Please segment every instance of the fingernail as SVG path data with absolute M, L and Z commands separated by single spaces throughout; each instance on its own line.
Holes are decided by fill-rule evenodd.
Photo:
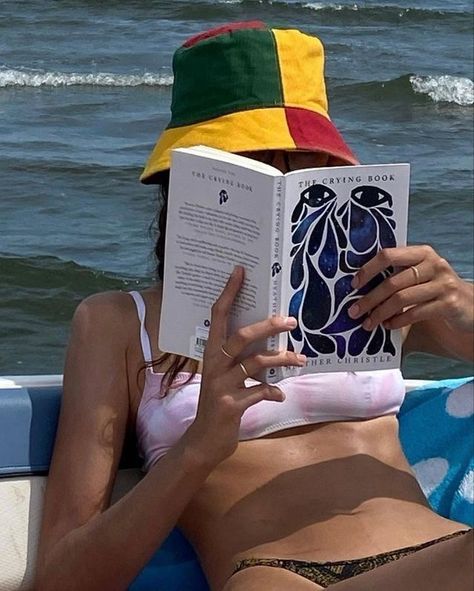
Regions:
M 286 317 L 284 320 L 285 325 L 291 328 L 295 328 L 297 326 L 297 322 L 296 318 L 292 317 Z
M 348 313 L 351 318 L 356 318 L 359 316 L 360 312 L 360 308 L 358 304 L 354 304 L 348 309 Z
M 231 277 L 235 277 L 238 273 L 240 269 L 241 268 L 237 265 L 235 266 L 234 267 L 234 268 L 232 272 Z
M 362 325 L 365 330 L 371 330 L 373 327 L 373 323 L 371 319 L 369 318 L 368 318 L 364 320 L 363 325 Z
M 352 288 L 354 288 L 354 289 L 358 287 L 360 282 L 359 278 L 357 275 L 352 279 L 351 284 Z
M 301 363 L 306 363 L 307 359 L 306 355 L 301 354 L 297 354 L 297 360 Z

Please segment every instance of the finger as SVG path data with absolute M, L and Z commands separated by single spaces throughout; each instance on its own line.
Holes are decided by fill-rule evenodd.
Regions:
M 297 325 L 297 320 L 292 317 L 286 317 L 274 316 L 262 321 L 242 327 L 235 331 L 227 340 L 225 344 L 225 350 L 231 355 L 236 358 L 240 356 L 246 348 L 254 342 L 262 340 L 280 333 L 294 329 Z
M 432 301 L 419 305 L 413 307 L 400 314 L 397 315 L 384 322 L 385 329 L 398 329 L 433 317 L 442 313 L 442 307 L 438 301 L 432 299 Z
M 214 353 L 219 350 L 227 335 L 227 330 L 228 318 L 234 301 L 242 285 L 244 278 L 244 269 L 240 266 L 236 266 L 233 271 L 221 293 L 213 305 L 211 311 L 211 322 L 206 350 L 207 353 Z
M 376 326 L 393 317 L 403 313 L 405 308 L 419 305 L 433 300 L 436 295 L 431 284 L 426 284 L 412 287 L 397 292 L 384 302 L 372 310 L 369 317 L 365 319 L 362 325 L 365 330 L 372 330 Z
M 239 390 L 238 404 L 242 413 L 248 408 L 263 400 L 282 402 L 285 400 L 285 395 L 277 386 L 273 386 L 269 384 L 264 383 Z
M 422 263 L 417 266 L 418 274 L 416 278 L 411 267 L 398 272 L 384 280 L 367 294 L 362 297 L 348 309 L 348 313 L 351 318 L 358 318 L 369 313 L 384 302 L 406 289 L 417 285 L 417 279 L 420 283 L 424 283 L 432 278 L 432 271 L 430 266 L 426 263 Z M 427 298 L 432 300 L 432 297 Z
M 377 275 L 390 267 L 408 267 L 418 265 L 427 258 L 431 258 L 434 254 L 433 249 L 429 246 L 423 245 L 421 246 L 413 246 L 390 248 L 386 248 L 381 250 L 369 261 L 359 269 L 352 281 L 352 288 L 361 288 Z
M 306 363 L 307 359 L 305 355 L 298 354 L 291 351 L 268 351 L 263 353 L 250 356 L 241 362 L 236 364 L 228 373 L 225 379 L 226 383 L 232 386 L 240 383 L 248 377 L 258 376 L 262 370 L 269 368 L 289 366 L 296 367 L 303 367 Z

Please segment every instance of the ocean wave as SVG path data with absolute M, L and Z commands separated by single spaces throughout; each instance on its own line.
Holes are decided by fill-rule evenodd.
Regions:
M 351 5 L 333 4 L 326 4 L 319 2 L 310 2 L 302 5 L 303 8 L 319 11 L 320 10 L 332 10 L 337 11 L 347 10 L 358 11 L 360 7 L 356 4 Z
M 35 70 L 26 70 L 0 68 L 0 88 L 15 87 L 53 87 L 76 86 L 121 87 L 135 87 L 139 86 L 168 87 L 173 84 L 173 76 L 170 74 L 160 74 L 147 72 L 140 74 L 91 73 L 77 73 L 51 72 Z
M 0 310 L 0 323 L 2 327 L 2 340 L 0 346 L 0 373 L 58 373 L 62 370 L 65 346 L 67 341 L 71 318 L 79 302 L 93 293 L 114 290 L 130 291 L 134 289 L 142 289 L 145 285 L 136 279 L 126 278 L 90 268 L 52 256 L 24 256 L 0 253 L 0 296 L 2 303 Z
M 348 26 L 403 25 L 420 25 L 435 24 L 449 28 L 451 32 L 469 32 L 472 27 L 472 16 L 470 11 L 452 6 L 439 8 L 398 6 L 394 4 L 356 2 L 346 3 L 339 1 L 315 1 L 301 0 L 294 2 L 283 0 L 197 0 L 192 2 L 174 2 L 168 7 L 170 17 L 174 21 L 195 21 L 207 23 L 220 21 L 257 19 L 266 22 L 287 22 L 311 24 L 318 24 L 318 26 L 332 25 L 340 27 Z
M 77 298 L 81 298 L 91 293 L 109 290 L 128 290 L 140 288 L 141 280 L 135 277 L 124 277 L 114 273 L 101 271 L 53 256 L 21 256 L 5 253 L 0 253 L 0 266 L 4 296 L 3 301 L 6 297 L 5 292 L 13 294 L 19 289 L 26 289 L 36 292 L 36 298 L 42 292 L 58 297 L 62 294 L 73 294 Z
M 323 10 L 338 12 L 345 11 L 349 12 L 378 13 L 393 14 L 401 17 L 405 15 L 413 14 L 424 15 L 433 15 L 444 16 L 450 14 L 459 14 L 459 11 L 445 10 L 430 8 L 407 7 L 385 4 L 374 5 L 370 6 L 356 3 L 350 4 L 327 3 L 321 2 L 307 2 L 298 4 L 303 8 L 319 11 Z M 286 4 L 289 4 L 281 0 L 266 0 L 266 1 Z M 241 0 L 244 2 L 247 0 Z
M 170 74 L 157 74 L 147 73 L 140 75 L 131 75 L 104 73 L 69 73 L 28 71 L 0 68 L 0 88 L 15 87 L 41 87 L 86 86 L 129 87 L 144 86 L 172 87 L 174 77 Z M 398 95 L 405 93 L 421 95 L 427 95 L 434 103 L 451 103 L 463 106 L 468 106 L 474 104 L 474 82 L 469 78 L 446 75 L 433 76 L 412 74 L 403 76 L 393 80 L 353 84 L 349 86 L 353 90 L 360 91 L 364 94 L 377 93 Z M 243 0 L 224 0 L 228 2 L 240 2 Z
M 406 103 L 424 101 L 439 103 L 447 103 L 462 106 L 472 105 L 474 101 L 473 81 L 469 78 L 446 75 L 431 76 L 412 74 L 407 74 L 391 80 L 383 81 L 373 81 L 364 83 L 346 84 L 334 87 L 335 94 L 341 96 L 351 96 L 360 100 L 383 100 L 389 102 L 402 102 Z
M 354 12 L 358 12 L 358 18 L 364 18 L 397 21 L 401 19 L 406 19 L 423 21 L 428 18 L 443 19 L 449 16 L 458 16 L 463 15 L 469 18 L 471 13 L 460 10 L 411 7 L 403 7 L 392 4 L 380 4 L 370 5 L 359 3 L 346 4 L 334 2 L 288 2 L 284 0 L 218 0 L 216 4 L 235 4 L 249 6 L 266 6 L 286 8 L 293 10 L 298 9 L 317 11 L 319 14 L 323 13 L 330 14 L 337 13 L 340 18 L 344 14 L 349 15 Z M 208 6 L 208 2 L 201 2 L 198 4 Z
M 48 179 L 54 179 L 55 183 L 59 179 L 75 179 L 92 184 L 96 182 L 134 182 L 141 172 L 143 166 L 127 165 L 123 164 L 119 166 L 102 164 L 97 162 L 92 162 L 68 160 L 52 157 L 50 151 L 42 150 L 47 153 L 42 157 L 26 156 L 21 157 L 13 156 L 4 158 L 4 162 L 7 166 L 10 173 L 27 174 L 32 179 L 36 178 L 44 180 L 46 174 Z M 40 142 L 38 147 L 43 148 Z
M 422 76 L 414 75 L 410 77 L 410 82 L 415 93 L 422 94 L 426 94 L 436 103 L 442 103 L 444 102 L 457 104 L 462 106 L 466 106 L 474 104 L 474 85 L 473 81 L 467 78 L 450 76 L 451 75 L 431 76 Z

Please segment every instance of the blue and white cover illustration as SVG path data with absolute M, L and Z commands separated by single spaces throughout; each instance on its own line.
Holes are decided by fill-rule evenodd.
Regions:
M 285 343 L 280 343 L 283 347 L 305 354 L 309 361 L 303 372 L 384 369 L 399 367 L 401 354 L 401 331 L 378 326 L 375 330 L 367 331 L 361 326 L 365 318 L 352 319 L 348 313 L 349 307 L 392 273 L 393 269 L 386 269 L 359 290 L 352 289 L 351 282 L 359 268 L 376 255 L 380 249 L 406 245 L 409 179 L 410 169 L 409 164 L 393 164 L 319 169 L 287 174 L 284 205 L 285 233 L 283 238 L 282 301 L 285 313 L 298 318 L 298 326 L 290 332 Z

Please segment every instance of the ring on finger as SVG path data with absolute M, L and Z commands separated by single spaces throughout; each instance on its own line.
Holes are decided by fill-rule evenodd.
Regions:
M 245 378 L 249 378 L 250 376 L 247 371 L 243 363 L 241 362 L 240 361 L 239 365 L 241 369 L 244 374 Z
M 221 352 L 228 358 L 232 360 L 234 360 L 234 358 L 231 354 L 227 352 L 223 345 L 221 345 Z
M 415 266 L 410 266 L 411 271 L 412 270 L 415 277 L 416 286 L 420 284 L 420 274 L 418 268 Z

